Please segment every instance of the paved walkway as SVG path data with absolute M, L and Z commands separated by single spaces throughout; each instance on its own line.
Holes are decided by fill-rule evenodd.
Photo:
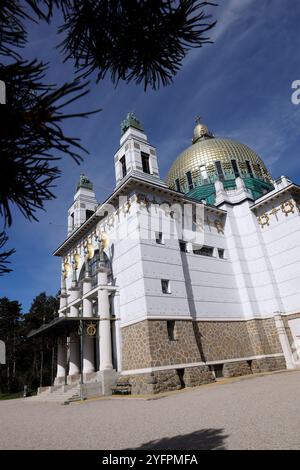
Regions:
M 100 399 L 68 406 L 55 403 L 41 403 L 27 401 L 23 399 L 0 401 L 0 420 L 1 426 L 0 449 L 190 449 L 300 449 L 300 370 L 264 376 L 259 376 L 223 384 L 213 384 L 173 394 L 166 397 L 156 397 L 150 400 L 131 398 Z

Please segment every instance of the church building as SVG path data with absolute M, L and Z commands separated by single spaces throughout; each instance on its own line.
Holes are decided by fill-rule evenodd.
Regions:
M 55 387 L 81 384 L 87 396 L 113 393 L 119 389 L 136 394 L 155 393 L 200 385 L 220 378 L 299 367 L 300 360 L 300 187 L 284 175 L 273 180 L 261 157 L 248 146 L 231 139 L 217 137 L 197 118 L 192 144 L 175 159 L 164 181 L 160 176 L 157 149 L 149 142 L 142 123 L 130 112 L 121 125 L 120 146 L 114 157 L 116 188 L 104 202 L 97 201 L 92 182 L 87 176 L 81 174 L 72 205 L 68 211 L 68 236 L 53 254 L 61 258 L 61 288 L 59 317 L 32 334 L 54 334 L 57 338 L 57 371 Z

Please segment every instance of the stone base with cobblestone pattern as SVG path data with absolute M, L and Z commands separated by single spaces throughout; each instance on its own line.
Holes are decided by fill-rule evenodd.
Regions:
M 153 394 L 170 391 L 178 390 L 185 387 L 189 387 L 198 386 L 202 384 L 213 382 L 215 379 L 212 373 L 207 366 L 197 366 L 184 369 L 181 369 L 179 373 L 176 369 L 161 371 L 155 371 L 150 373 L 133 375 L 123 375 L 122 380 L 131 384 L 131 394 Z
M 235 362 L 225 363 L 223 366 L 223 376 L 226 377 L 235 377 L 245 375 L 249 375 L 253 373 L 251 369 L 251 367 L 248 361 L 239 361 Z
M 186 387 L 191 387 L 213 382 L 215 381 L 215 378 L 213 374 L 210 370 L 208 366 L 197 366 L 195 367 L 190 367 L 185 369 L 184 372 L 183 379 Z
M 282 355 L 282 357 L 273 357 L 258 359 L 252 360 L 251 368 L 252 368 L 253 373 L 265 372 L 270 371 L 278 370 L 282 370 L 286 369 L 286 364 L 285 359 Z

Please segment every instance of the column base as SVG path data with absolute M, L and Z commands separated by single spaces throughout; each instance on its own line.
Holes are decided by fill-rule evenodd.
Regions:
M 71 375 L 68 375 L 67 380 L 67 384 L 70 385 L 74 385 L 80 383 L 80 374 L 75 374 Z
M 101 383 L 102 387 L 102 395 L 111 395 L 112 393 L 111 387 L 114 386 L 119 376 L 119 373 L 114 369 L 106 369 L 108 370 L 98 371 L 97 374 L 97 381 Z
M 60 385 L 64 385 L 65 383 L 65 377 L 63 376 L 59 377 L 56 377 L 54 381 L 54 385 L 56 386 Z

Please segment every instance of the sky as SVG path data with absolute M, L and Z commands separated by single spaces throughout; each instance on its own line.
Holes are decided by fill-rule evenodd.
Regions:
M 300 107 L 292 103 L 292 82 L 300 79 L 300 37 L 299 32 L 300 0 L 219 0 L 219 5 L 211 10 L 218 23 L 210 35 L 214 43 L 191 51 L 187 56 L 173 84 L 158 91 L 144 90 L 140 85 L 120 83 L 116 88 L 108 78 L 97 84 L 92 80 L 90 86 L 90 93 L 76 104 L 76 112 L 102 108 L 101 112 L 86 119 L 69 121 L 64 127 L 67 134 L 80 138 L 83 145 L 90 153 L 79 167 L 67 155 L 59 163 L 62 173 L 54 191 L 57 199 L 45 203 L 45 211 L 37 212 L 38 222 L 28 222 L 17 209 L 13 208 L 13 225 L 7 232 L 10 238 L 6 248 L 14 247 L 16 252 L 11 259 L 12 272 L 0 278 L 0 297 L 4 296 L 22 303 L 23 312 L 27 312 L 35 296 L 42 292 L 55 296 L 60 286 L 60 259 L 52 256 L 52 252 L 67 236 L 67 209 L 72 203 L 79 175 L 82 171 L 92 180 L 98 201 L 104 201 L 115 187 L 114 165 L 113 156 L 119 146 L 120 134 L 120 124 L 128 112 L 133 111 L 144 126 L 150 142 L 157 147 L 161 178 L 165 177 L 173 161 L 191 142 L 195 118 L 198 114 L 216 136 L 233 138 L 249 146 L 261 156 L 274 178 L 284 174 L 300 185 L 299 147 Z M 23 52 L 28 59 L 38 57 L 50 63 L 47 79 L 49 83 L 61 84 L 74 78 L 73 62 L 63 63 L 61 55 L 56 47 L 60 40 L 55 31 L 60 17 L 56 17 L 53 24 L 30 25 L 29 43 Z

